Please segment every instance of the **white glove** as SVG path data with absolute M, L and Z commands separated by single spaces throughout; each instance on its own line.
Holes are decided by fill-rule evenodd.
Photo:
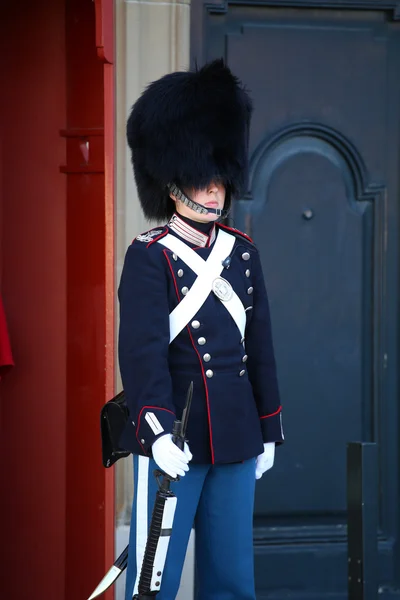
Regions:
M 184 445 L 184 451 L 180 450 L 176 444 L 172 440 L 172 434 L 167 434 L 158 438 L 152 445 L 152 452 L 154 460 L 160 469 L 175 479 L 178 475 L 183 477 L 189 469 L 188 463 L 193 457 L 186 442 Z
M 256 462 L 256 479 L 260 479 L 267 470 L 271 469 L 274 463 L 275 451 L 275 441 L 270 443 L 264 443 L 264 452 L 257 457 Z

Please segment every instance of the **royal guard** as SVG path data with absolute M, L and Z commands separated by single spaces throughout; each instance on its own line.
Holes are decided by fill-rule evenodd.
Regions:
M 190 532 L 195 527 L 197 582 L 197 597 L 201 600 L 255 600 L 252 521 L 256 480 L 274 464 L 275 446 L 283 441 L 282 423 L 268 301 L 258 250 L 250 237 L 224 224 L 233 203 L 246 192 L 248 169 L 248 142 L 252 103 L 246 90 L 221 59 L 196 70 L 169 74 L 149 85 L 133 107 L 127 123 L 127 134 L 139 197 L 146 218 L 167 224 L 138 235 L 127 251 L 119 289 L 120 311 L 119 362 L 130 418 L 121 439 L 122 446 L 133 453 L 134 462 L 134 488 L 125 599 L 130 600 L 136 594 L 157 485 L 151 473 L 158 468 L 181 481 L 171 484 L 178 501 L 164 569 L 158 576 L 159 600 L 173 600 L 177 594 Z M 186 446 L 181 450 L 172 442 L 173 422 L 181 417 L 190 383 L 194 383 Z

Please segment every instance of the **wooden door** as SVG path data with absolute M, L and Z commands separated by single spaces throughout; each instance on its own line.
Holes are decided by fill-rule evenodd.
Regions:
M 245 2 L 195 4 L 192 16 L 192 57 L 200 62 L 222 55 L 247 86 L 256 104 L 251 133 L 251 181 L 248 195 L 235 203 L 232 224 L 252 235 L 260 250 L 270 299 L 286 437 L 285 445 L 278 450 L 274 469 L 257 484 L 255 515 L 255 549 L 258 598 L 347 598 L 346 481 L 346 444 L 351 441 L 377 441 L 380 446 L 380 487 L 379 578 L 383 597 L 390 597 L 390 590 L 400 583 L 398 420 L 399 305 L 398 250 L 400 143 L 400 25 L 395 10 L 378 10 L 382 3 L 372 2 L 370 10 L 356 10 L 356 3 L 338 2 L 349 10 L 334 9 L 335 2 Z
M 112 470 L 105 471 L 101 463 L 100 426 L 99 422 L 101 405 L 113 396 L 114 384 L 113 306 L 114 302 L 113 249 L 113 139 L 114 133 L 113 98 L 114 94 L 113 71 L 113 0 L 66 0 L 67 128 L 60 133 L 66 139 L 67 159 L 61 170 L 66 175 L 67 193 L 67 406 L 66 587 L 66 600 L 88 597 L 114 562 L 114 482 Z M 112 588 L 106 595 L 110 599 L 114 592 Z

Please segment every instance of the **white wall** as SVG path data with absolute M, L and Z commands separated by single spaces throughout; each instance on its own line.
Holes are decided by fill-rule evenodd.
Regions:
M 125 127 L 130 108 L 148 83 L 171 71 L 186 69 L 189 65 L 190 5 L 190 0 L 169 1 L 161 0 L 116 0 L 116 141 L 116 167 L 115 171 L 116 193 L 115 237 L 116 241 L 116 288 L 120 278 L 125 252 L 134 237 L 138 234 L 149 229 L 149 225 L 143 217 L 137 195 L 125 135 Z M 128 542 L 130 511 L 133 494 L 133 483 L 131 460 L 124 459 L 116 464 L 116 552 L 118 556 Z M 194 542 L 192 533 L 184 569 L 178 600 L 189 600 L 193 599 L 194 557 L 193 546 Z M 118 578 L 116 600 L 123 600 L 125 575 Z M 117 367 L 118 390 L 122 388 Z M 116 311 L 117 318 L 116 327 L 118 332 L 118 305 Z

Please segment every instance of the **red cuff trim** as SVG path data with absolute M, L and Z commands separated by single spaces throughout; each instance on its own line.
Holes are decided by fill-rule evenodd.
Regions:
M 263 419 L 275 416 L 280 413 L 282 412 L 282 406 L 280 406 L 276 412 L 260 417 L 260 419 Z
M 142 444 L 138 436 L 140 428 L 140 421 L 142 413 L 145 409 L 162 410 L 168 412 L 175 416 L 175 413 L 168 409 L 163 408 L 158 406 L 143 406 L 141 410 L 138 417 L 138 422 L 136 430 L 136 437 L 138 442 L 142 448 L 146 455 L 147 453 Z

